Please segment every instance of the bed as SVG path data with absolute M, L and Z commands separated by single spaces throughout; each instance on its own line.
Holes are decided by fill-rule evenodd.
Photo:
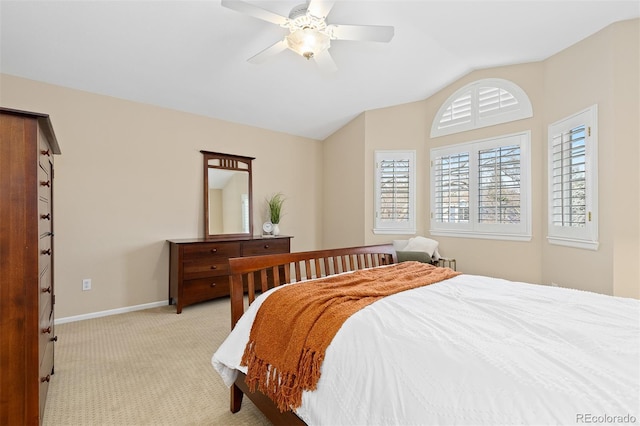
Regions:
M 230 411 L 238 412 L 244 394 L 275 424 L 313 424 L 342 425 L 379 424 L 563 424 L 636 422 L 640 417 L 640 301 L 574 290 L 523 283 L 466 274 L 389 295 L 357 311 L 344 322 L 327 348 L 316 390 L 302 392 L 302 404 L 293 410 L 280 411 L 270 398 L 258 391 L 251 391 L 245 380 L 247 369 L 241 362 L 256 316 L 272 295 L 290 286 L 280 284 L 314 286 L 340 275 L 350 275 L 369 268 L 376 273 L 399 266 L 391 244 L 235 259 L 230 259 L 231 283 L 232 332 L 211 358 L 213 366 L 230 388 Z

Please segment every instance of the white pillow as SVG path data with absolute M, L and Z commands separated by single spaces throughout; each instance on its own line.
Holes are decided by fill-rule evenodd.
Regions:
M 432 257 L 437 250 L 439 244 L 437 241 L 423 237 L 420 236 L 409 239 L 408 244 L 404 247 L 403 251 L 421 251 L 425 252 Z
M 409 242 L 409 240 L 392 240 L 393 246 L 396 252 L 405 250 L 405 248 Z

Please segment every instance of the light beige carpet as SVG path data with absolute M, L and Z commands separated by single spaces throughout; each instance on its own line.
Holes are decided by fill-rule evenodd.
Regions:
M 229 391 L 211 365 L 211 356 L 230 331 L 230 310 L 228 298 L 186 307 L 180 315 L 175 314 L 175 305 L 58 325 L 56 331 L 55 373 L 50 384 L 44 418 L 44 426 L 107 425 L 271 425 L 255 407 L 248 398 L 244 398 L 242 409 L 236 415 L 229 412 Z

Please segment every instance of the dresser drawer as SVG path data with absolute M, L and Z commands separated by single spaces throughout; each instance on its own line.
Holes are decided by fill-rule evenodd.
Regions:
M 240 256 L 241 249 L 240 248 L 240 243 L 236 242 L 225 242 L 215 243 L 192 244 L 184 246 L 183 251 L 183 261 L 187 262 L 196 259 L 202 258 L 221 257 L 223 258 L 236 257 Z
M 290 252 L 290 242 L 288 238 L 286 239 L 263 239 L 243 242 L 242 256 L 253 256 L 273 254 L 286 253 Z
M 229 295 L 229 275 L 224 276 L 200 279 L 185 280 L 183 283 L 183 304 L 189 304 L 200 301 L 227 296 Z
M 184 260 L 184 279 L 190 279 L 199 278 L 220 276 L 229 274 L 229 265 L 228 258 L 211 257 L 210 259 L 204 258 L 199 258 L 191 260 Z
M 169 292 L 169 304 L 176 304 L 176 311 L 179 315 L 184 307 L 196 303 L 216 298 L 229 296 L 229 259 L 237 257 L 263 255 L 281 253 L 288 253 L 290 249 L 290 237 L 282 236 L 275 238 L 246 238 L 223 240 L 169 240 L 170 245 Z

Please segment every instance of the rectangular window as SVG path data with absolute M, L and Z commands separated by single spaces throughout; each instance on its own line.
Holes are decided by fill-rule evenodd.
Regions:
M 435 206 L 434 211 L 436 219 L 440 222 L 447 223 L 465 223 L 469 221 L 469 152 L 440 156 L 435 160 L 434 164 L 436 180 L 435 185 Z
M 376 176 L 375 187 L 376 191 L 375 222 L 374 233 L 387 234 L 414 234 L 416 230 L 415 197 L 415 151 L 375 151 Z
M 595 105 L 588 109 L 559 121 L 549 126 L 549 185 L 548 189 L 549 201 L 548 239 L 549 243 L 596 250 L 598 246 L 597 219 L 596 215 L 597 203 L 597 106 Z
M 530 181 L 529 177 L 530 161 L 530 132 L 516 134 L 462 144 L 431 149 L 431 233 L 435 235 L 524 240 L 531 239 L 530 213 Z

